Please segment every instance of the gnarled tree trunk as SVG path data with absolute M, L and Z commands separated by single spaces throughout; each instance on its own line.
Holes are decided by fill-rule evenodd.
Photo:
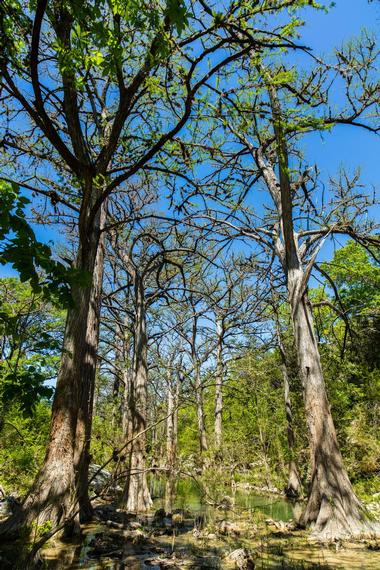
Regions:
M 29 526 L 33 523 L 39 526 L 49 521 L 54 525 L 61 523 L 75 510 L 77 503 L 77 484 L 75 475 L 74 458 L 80 388 L 83 376 L 85 362 L 88 367 L 93 359 L 93 348 L 88 345 L 88 326 L 90 310 L 90 302 L 93 296 L 94 281 L 91 277 L 91 282 L 86 285 L 75 284 L 72 288 L 73 307 L 68 308 L 60 367 L 53 401 L 49 440 L 43 464 L 23 504 L 21 511 L 0 525 L 0 535 L 7 536 L 17 534 L 21 527 Z M 98 249 L 100 213 L 92 230 L 80 236 L 79 250 L 75 264 L 76 268 L 93 276 Z
M 135 283 L 135 320 L 134 357 L 133 375 L 128 398 L 129 417 L 128 426 L 128 439 L 135 438 L 129 446 L 129 468 L 124 493 L 124 498 L 127 510 L 134 512 L 146 512 L 152 506 L 152 502 L 147 481 L 146 464 L 146 437 L 145 433 L 136 438 L 138 434 L 147 428 L 147 382 L 148 378 L 147 367 L 147 345 L 146 322 L 144 290 L 142 278 L 136 274 Z
M 263 168 L 263 174 L 277 209 L 283 240 L 276 240 L 275 249 L 281 261 L 287 281 L 288 298 L 291 310 L 300 375 L 303 387 L 306 417 L 312 454 L 312 481 L 306 508 L 301 517 L 301 525 L 313 525 L 313 536 L 322 539 L 332 539 L 356 536 L 373 531 L 375 527 L 370 522 L 367 514 L 354 492 L 343 462 L 328 401 L 317 341 L 315 336 L 312 312 L 307 295 L 307 284 L 314 258 L 307 261 L 305 271 L 303 265 L 304 261 L 293 222 L 293 203 L 286 136 L 283 131 L 283 119 L 275 85 L 269 78 L 268 89 L 272 110 L 279 168 L 279 183 L 273 168 L 267 164 L 258 156 Z
M 300 521 L 303 525 L 311 525 L 313 530 L 312 536 L 325 540 L 351 537 L 374 532 L 375 527 L 355 494 L 346 471 L 338 443 L 325 386 L 318 347 L 313 325 L 312 311 L 306 293 L 300 296 L 291 294 L 292 313 L 300 373 L 304 391 L 305 407 L 313 458 L 312 480 L 307 504 Z M 297 271 L 296 283 L 291 286 L 291 290 L 299 290 L 302 274 Z

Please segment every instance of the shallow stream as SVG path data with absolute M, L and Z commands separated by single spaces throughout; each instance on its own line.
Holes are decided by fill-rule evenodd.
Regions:
M 152 513 L 145 517 L 134 517 L 104 503 L 97 506 L 98 516 L 103 520 L 85 527 L 81 542 L 67 542 L 57 541 L 41 550 L 41 567 L 57 570 L 69 568 L 76 569 L 129 569 L 134 570 L 185 569 L 233 569 L 239 567 L 229 557 L 230 553 L 237 549 L 243 548 L 254 564 L 256 570 L 263 569 L 312 570 L 316 569 L 369 570 L 380 570 L 380 545 L 363 541 L 355 544 L 335 544 L 324 546 L 309 542 L 307 532 L 291 531 L 290 523 L 299 516 L 301 505 L 291 503 L 282 497 L 257 495 L 251 492 L 242 491 L 230 496 L 231 502 L 222 508 L 218 508 L 201 499 L 197 486 L 187 485 L 179 493 L 175 506 L 179 510 L 178 519 L 154 515 L 162 508 L 162 499 L 156 499 Z

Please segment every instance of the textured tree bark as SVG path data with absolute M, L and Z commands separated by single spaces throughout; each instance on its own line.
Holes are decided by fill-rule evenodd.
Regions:
M 300 521 L 303 525 L 312 525 L 313 529 L 312 536 L 324 540 L 350 537 L 373 532 L 375 527 L 369 520 L 368 515 L 355 494 L 344 466 L 338 443 L 325 386 L 317 341 L 315 336 L 312 312 L 307 296 L 307 282 L 314 259 L 309 260 L 304 271 L 302 256 L 293 222 L 293 212 L 292 189 L 289 168 L 287 143 L 283 130 L 283 123 L 280 104 L 275 86 L 269 77 L 268 90 L 271 104 L 276 141 L 279 170 L 279 184 L 273 168 L 264 163 L 261 156 L 257 156 L 258 162 L 262 164 L 264 177 L 277 209 L 283 241 L 278 237 L 274 248 L 281 261 L 287 281 L 288 298 L 291 310 L 300 375 L 303 387 L 306 417 L 312 454 L 312 480 L 307 504 Z
M 25 500 L 21 511 L 0 525 L 0 535 L 7 536 L 17 534 L 21 527 L 29 526 L 33 523 L 40 526 L 49 520 L 54 525 L 59 524 L 68 516 L 76 501 L 76 486 L 74 466 L 74 454 L 79 398 L 79 389 L 83 367 L 83 362 L 87 361 L 88 353 L 87 332 L 89 309 L 93 284 L 85 286 L 74 285 L 72 289 L 73 306 L 68 309 L 62 355 L 52 408 L 49 440 L 43 465 L 36 477 L 33 485 Z M 93 274 L 99 237 L 94 233 L 85 245 L 81 243 L 76 263 L 77 269 Z
M 306 415 L 313 457 L 313 468 L 311 485 L 307 504 L 300 521 L 303 526 L 312 525 L 312 536 L 325 540 L 354 537 L 373 532 L 380 529 L 370 521 L 368 515 L 355 494 L 346 471 L 339 447 L 325 387 L 317 342 L 314 332 L 312 311 L 305 293 L 300 300 L 292 304 L 292 311 L 300 372 L 304 393 Z
M 177 451 L 178 423 L 178 411 L 179 389 L 179 382 L 177 377 L 173 383 L 172 378 L 169 378 L 168 387 L 167 413 L 166 428 L 166 461 L 167 477 L 165 489 L 165 510 L 167 513 L 172 512 L 174 503 L 176 487 L 176 473 Z
M 93 284 L 90 299 L 86 340 L 87 348 L 84 360 L 82 364 L 81 379 L 79 390 L 79 405 L 76 430 L 74 462 L 76 475 L 77 496 L 79 503 L 79 521 L 83 523 L 91 520 L 93 512 L 88 493 L 88 471 L 91 458 L 90 451 L 95 384 L 97 360 L 97 352 L 99 340 L 99 333 L 104 261 L 104 244 L 105 236 L 102 232 L 99 239 L 93 274 Z M 97 223 L 99 229 L 104 227 L 106 219 L 106 204 L 103 203 Z
M 132 438 L 146 429 L 147 423 L 146 417 L 147 409 L 147 346 L 146 323 L 144 289 L 143 282 L 140 276 L 136 275 L 135 284 L 135 300 L 136 306 L 135 319 L 134 358 L 133 375 L 128 399 L 129 415 L 128 437 Z M 147 481 L 146 466 L 146 437 L 143 433 L 131 443 L 129 450 L 129 466 L 124 493 L 124 499 L 128 511 L 135 512 L 146 512 L 152 506 L 152 502 Z
M 216 375 L 215 398 L 215 422 L 214 426 L 215 440 L 215 444 L 216 450 L 219 450 L 222 444 L 222 423 L 223 401 L 223 374 L 224 370 L 223 361 L 223 332 L 222 325 L 218 319 L 216 325 L 218 342 L 217 345 L 217 364 Z
M 87 375 L 93 361 L 93 347 L 89 346 L 88 337 L 89 320 L 92 313 L 91 304 L 96 286 L 96 277 L 94 273 L 98 249 L 100 220 L 101 214 L 99 210 L 90 229 L 88 226 L 90 208 L 90 203 L 82 209 L 79 222 L 79 246 L 74 268 L 91 276 L 90 282 L 86 284 L 73 284 L 72 289 L 73 305 L 68 309 L 67 314 L 62 354 L 53 403 L 49 439 L 43 465 L 37 475 L 30 491 L 26 497 L 20 511 L 0 526 L 0 535 L 5 536 L 17 535 L 21 528 L 28 527 L 33 523 L 38 526 L 48 521 L 54 526 L 63 522 L 68 516 L 72 516 L 78 504 L 78 490 L 74 462 L 77 425 L 80 401 L 89 397 L 84 393 L 88 387 L 87 379 L 82 386 L 83 377 Z M 84 193 L 91 202 L 97 197 L 91 179 L 86 182 Z M 77 529 L 77 525 L 70 521 L 66 528 L 72 531 Z
M 196 404 L 197 418 L 198 430 L 200 449 L 200 453 L 202 454 L 208 450 L 207 434 L 206 433 L 205 419 L 203 401 L 203 388 L 201 379 L 200 366 L 198 360 L 196 356 L 194 356 L 193 359 L 195 375 Z
M 122 332 L 116 331 L 114 340 L 115 344 L 115 357 L 116 371 L 112 387 L 112 422 L 111 422 L 113 430 L 117 425 L 122 407 L 122 400 L 123 396 L 121 396 L 120 392 L 123 381 L 123 376 L 126 363 L 124 356 L 124 340 L 122 337 Z
M 295 440 L 293 426 L 293 419 L 289 388 L 289 383 L 286 365 L 282 364 L 282 368 L 284 383 L 284 395 L 287 424 L 287 435 L 290 458 L 288 466 L 288 479 L 285 491 L 286 495 L 290 498 L 296 498 L 300 496 L 302 490 L 302 486 L 294 454 Z
M 131 371 L 128 367 L 126 362 L 126 366 L 123 372 L 123 384 L 124 388 L 123 392 L 122 411 L 122 430 L 125 441 L 128 441 L 129 435 L 128 431 L 129 429 L 129 397 L 131 389 Z
M 279 324 L 277 322 L 277 332 L 278 342 L 281 360 L 281 369 L 283 378 L 284 390 L 284 399 L 287 424 L 287 436 L 290 458 L 288 466 L 288 481 L 285 490 L 286 495 L 290 498 L 296 498 L 300 496 L 302 490 L 302 486 L 297 466 L 294 455 L 295 442 L 295 438 L 293 426 L 293 418 L 289 384 L 288 365 L 284 346 L 282 342 L 281 335 L 279 328 Z

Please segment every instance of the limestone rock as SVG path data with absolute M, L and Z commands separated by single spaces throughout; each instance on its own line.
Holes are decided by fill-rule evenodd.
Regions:
M 218 531 L 221 535 L 238 536 L 241 534 L 239 527 L 236 524 L 232 522 L 227 520 L 224 520 L 219 523 L 218 527 Z
M 255 564 L 252 558 L 247 550 L 243 548 L 235 550 L 229 554 L 228 558 L 235 563 L 236 569 L 241 570 L 252 570 L 255 568 Z

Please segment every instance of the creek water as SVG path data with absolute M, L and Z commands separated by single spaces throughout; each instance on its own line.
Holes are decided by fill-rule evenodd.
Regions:
M 146 516 L 132 519 L 137 530 L 128 535 L 128 526 L 97 523 L 86 526 L 80 540 L 67 542 L 55 541 L 41 550 L 41 568 L 59 570 L 68 568 L 94 570 L 105 568 L 115 570 L 129 569 L 133 570 L 186 569 L 232 569 L 237 567 L 227 555 L 239 547 L 249 551 L 255 563 L 255 569 L 322 570 L 380 570 L 380 552 L 373 543 L 334 544 L 326 546 L 310 543 L 306 532 L 288 530 L 286 523 L 298 519 L 302 505 L 290 502 L 280 496 L 265 496 L 246 491 L 237 491 L 229 496 L 232 502 L 223 509 L 218 508 L 202 495 L 197 485 L 187 482 L 180 482 L 174 508 L 181 510 L 184 519 L 177 528 L 171 519 L 163 519 L 157 523 L 153 513 L 164 506 L 162 498 L 155 498 L 152 513 Z M 232 533 L 218 533 L 224 520 L 236 528 Z M 162 488 L 159 482 L 151 490 L 160 496 Z M 22 568 L 16 564 L 12 566 L 2 566 L 0 558 L 0 568 Z M 194 529 L 200 520 L 201 530 Z
M 254 514 L 260 514 L 278 521 L 287 521 L 297 519 L 301 512 L 302 504 L 288 501 L 281 495 L 261 495 L 256 492 L 240 490 L 234 490 L 228 489 L 226 492 L 226 498 L 232 501 L 233 506 L 230 510 L 229 514 L 229 518 L 238 518 L 242 512 Z M 195 516 L 203 515 L 210 522 L 219 517 L 224 508 L 215 508 L 215 504 L 224 499 L 220 494 L 215 496 L 214 492 L 212 498 L 203 493 L 198 484 L 194 481 L 184 479 L 179 482 L 177 488 L 177 493 L 173 508 L 188 511 Z M 159 478 L 155 478 L 151 483 L 150 493 L 154 498 L 154 509 L 163 508 L 164 504 L 163 496 L 164 492 L 164 482 Z M 211 498 L 215 499 L 214 503 Z

